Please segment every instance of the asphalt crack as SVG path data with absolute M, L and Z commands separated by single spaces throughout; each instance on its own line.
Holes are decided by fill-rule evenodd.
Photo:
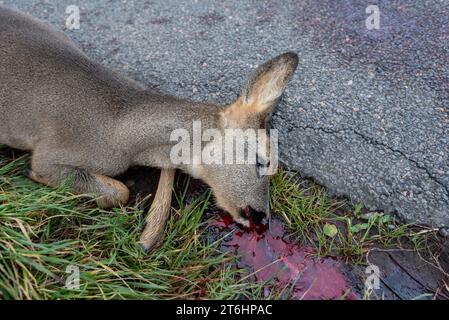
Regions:
M 319 127 L 309 126 L 300 126 L 296 128 L 303 129 L 303 130 L 308 129 L 319 131 L 329 134 L 336 134 L 345 132 L 349 132 L 354 134 L 360 137 L 365 141 L 370 144 L 384 147 L 385 149 L 389 150 L 394 153 L 398 154 L 404 158 L 408 161 L 412 163 L 419 169 L 424 171 L 430 179 L 443 188 L 446 194 L 449 196 L 449 187 L 447 186 L 430 172 L 430 171 L 427 167 L 423 166 L 417 161 L 412 158 L 402 151 L 394 148 L 371 137 L 369 137 L 358 131 L 352 128 L 332 129 Z

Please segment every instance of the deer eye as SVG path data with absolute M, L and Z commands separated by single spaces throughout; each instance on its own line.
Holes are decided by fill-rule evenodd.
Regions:
M 257 162 L 256 166 L 259 168 L 265 167 L 269 167 L 270 165 L 270 161 L 269 161 L 265 164 L 266 163 Z
M 265 167 L 269 167 L 270 165 L 270 161 L 265 162 L 265 160 L 260 158 L 257 154 L 256 157 L 256 165 L 258 168 Z
M 261 164 L 259 156 L 260 155 L 256 154 L 256 167 L 259 168 L 262 166 L 262 162 Z
M 256 157 L 256 169 L 257 177 L 260 178 L 261 176 L 261 172 L 260 172 L 262 168 L 268 168 L 270 165 L 270 161 L 265 162 L 261 161 L 261 159 L 257 154 Z

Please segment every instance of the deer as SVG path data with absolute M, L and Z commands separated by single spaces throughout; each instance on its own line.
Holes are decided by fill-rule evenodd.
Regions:
M 238 224 L 249 227 L 248 214 L 269 215 L 269 176 L 258 174 L 258 169 L 267 167 L 271 158 L 259 153 L 256 163 L 232 164 L 200 163 L 173 163 L 169 155 L 176 142 L 170 139 L 171 132 L 179 128 L 191 129 L 193 121 L 200 121 L 203 129 L 214 129 L 222 132 L 227 129 L 264 129 L 298 65 L 298 55 L 293 52 L 283 53 L 261 65 L 251 74 L 240 94 L 233 103 L 221 105 L 207 102 L 198 102 L 178 97 L 147 87 L 92 60 L 64 33 L 27 14 L 0 6 L 0 144 L 31 152 L 31 166 L 24 174 L 35 182 L 52 187 L 60 186 L 69 180 L 72 193 L 94 197 L 99 207 L 108 208 L 126 205 L 129 199 L 129 191 L 125 184 L 114 178 L 133 166 L 147 166 L 161 169 L 157 191 L 147 216 L 140 243 L 148 252 L 159 245 L 163 239 L 164 228 L 171 209 L 172 188 L 177 169 L 205 182 L 211 188 L 219 207 L 229 213 Z

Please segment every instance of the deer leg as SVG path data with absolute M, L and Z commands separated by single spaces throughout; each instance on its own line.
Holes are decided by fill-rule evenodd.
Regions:
M 171 208 L 172 188 L 175 175 L 175 169 L 161 169 L 161 172 L 155 197 L 147 215 L 145 228 L 140 238 L 140 243 L 147 252 L 153 249 L 159 245 L 163 239 L 164 228 L 169 216 Z
M 61 165 L 51 165 L 51 164 L 34 161 L 32 163 L 32 170 L 28 170 L 25 175 L 36 182 L 53 187 L 59 186 L 65 183 L 70 183 L 73 192 L 77 194 L 90 194 L 95 197 L 99 206 L 103 208 L 110 208 L 126 204 L 129 198 L 129 189 L 122 183 L 112 178 L 99 174 L 91 173 L 86 170 L 74 167 Z

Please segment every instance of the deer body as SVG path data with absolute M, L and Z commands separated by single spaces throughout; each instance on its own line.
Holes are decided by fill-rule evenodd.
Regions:
M 252 201 L 245 201 L 233 190 L 237 187 L 230 180 L 226 190 L 226 181 L 234 175 L 241 188 L 246 188 L 244 180 L 253 181 L 253 167 L 235 167 L 235 174 L 229 173 L 231 168 L 207 167 L 196 168 L 189 164 L 175 165 L 170 161 L 170 151 L 175 142 L 170 140 L 170 133 L 179 127 L 191 131 L 193 121 L 201 121 L 203 128 L 217 128 L 221 130 L 230 126 L 258 127 L 282 92 L 296 67 L 297 61 L 296 54 L 287 54 L 268 63 L 248 83 L 244 95 L 232 106 L 222 106 L 188 101 L 152 90 L 91 60 L 63 33 L 52 28 L 28 15 L 0 7 L 0 144 L 5 144 L 15 148 L 32 151 L 32 163 L 28 176 L 35 181 L 52 186 L 58 185 L 69 178 L 73 179 L 73 190 L 77 193 L 91 193 L 98 196 L 100 206 L 109 207 L 124 204 L 128 201 L 128 189 L 120 182 L 112 178 L 134 165 L 152 166 L 170 170 L 178 168 L 206 181 L 212 188 L 220 206 L 227 210 L 238 220 L 240 207 L 249 206 L 257 211 L 266 211 L 266 195 L 256 195 L 267 191 L 267 182 L 259 182 L 260 188 L 254 188 Z M 167 186 L 174 175 L 165 174 Z
M 32 150 L 35 156 L 43 157 L 55 164 L 62 164 L 82 168 L 105 175 L 114 176 L 124 172 L 129 166 L 137 164 L 160 167 L 169 166 L 170 162 L 166 151 L 170 145 L 168 132 L 180 127 L 191 128 L 191 119 L 201 119 L 206 123 L 210 121 L 208 115 L 216 112 L 216 107 L 211 105 L 200 105 L 152 91 L 147 91 L 144 86 L 126 77 L 116 73 L 91 60 L 74 45 L 65 35 L 26 15 L 2 8 L 0 12 L 0 112 L 1 116 L 0 142 L 19 149 Z M 150 156 L 142 163 L 140 153 Z

